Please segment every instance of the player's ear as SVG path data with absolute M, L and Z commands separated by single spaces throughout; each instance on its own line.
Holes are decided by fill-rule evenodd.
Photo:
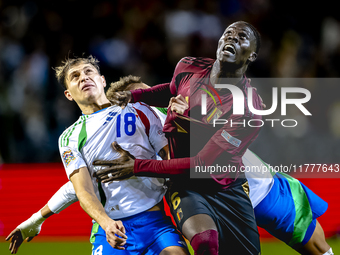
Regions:
M 101 78 L 103 86 L 106 87 L 106 81 L 104 76 L 102 74 Z
M 73 101 L 73 97 L 72 96 L 68 90 L 65 90 L 64 93 L 65 96 L 68 100 Z
M 257 53 L 256 52 L 252 52 L 248 58 L 249 63 L 250 62 L 254 62 L 255 61 L 257 57 Z

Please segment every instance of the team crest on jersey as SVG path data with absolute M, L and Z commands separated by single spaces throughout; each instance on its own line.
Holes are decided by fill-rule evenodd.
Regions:
M 181 208 L 179 208 L 176 213 L 179 223 L 183 217 L 183 213 Z
M 223 114 L 222 109 L 221 111 L 218 107 L 214 107 L 207 115 L 207 116 L 204 117 L 203 120 L 205 123 L 213 124 L 214 120 L 219 119 L 222 114 Z
M 74 159 L 75 161 L 75 158 L 71 150 L 69 150 L 65 151 L 62 155 L 63 161 L 64 161 L 66 166 L 68 166 Z

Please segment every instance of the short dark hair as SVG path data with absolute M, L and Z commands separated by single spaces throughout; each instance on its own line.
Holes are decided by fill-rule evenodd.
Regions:
M 118 81 L 111 83 L 109 88 L 106 93 L 106 95 L 109 99 L 111 97 L 111 93 L 112 94 L 115 92 L 122 91 L 126 91 L 128 86 L 135 83 L 142 83 L 141 77 L 137 76 L 129 75 L 127 76 L 121 77 Z
M 54 69 L 56 73 L 56 77 L 58 81 L 64 88 L 65 89 L 67 89 L 66 77 L 67 73 L 70 69 L 72 67 L 81 63 L 90 64 L 95 67 L 99 74 L 100 74 L 99 64 L 98 66 L 99 61 L 94 57 L 91 55 L 87 57 L 82 57 L 66 58 L 65 61 L 62 61 L 62 65 L 57 67 L 53 68 Z
M 245 22 L 247 26 L 251 29 L 255 36 L 256 40 L 256 48 L 255 52 L 258 53 L 260 49 L 261 45 L 261 36 L 257 29 L 251 24 L 246 22 Z

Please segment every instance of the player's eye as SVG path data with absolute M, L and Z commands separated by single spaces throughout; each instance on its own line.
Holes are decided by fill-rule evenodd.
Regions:
M 240 38 L 245 39 L 247 38 L 247 35 L 244 33 L 240 33 L 239 36 Z
M 80 74 L 75 73 L 71 75 L 70 80 L 72 80 L 80 76 L 78 75 Z

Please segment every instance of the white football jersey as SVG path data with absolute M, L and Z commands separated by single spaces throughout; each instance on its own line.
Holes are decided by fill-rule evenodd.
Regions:
M 159 108 L 151 106 L 150 106 L 155 112 L 158 116 L 159 117 L 162 124 L 163 127 L 164 125 L 167 115 L 160 111 Z
M 268 168 L 267 164 L 262 161 L 257 155 L 248 149 L 247 149 L 245 153 L 242 158 L 243 163 L 245 168 L 244 169 L 245 175 L 248 181 L 249 187 L 249 196 L 251 201 L 254 208 L 267 196 L 271 189 L 274 183 L 274 180 L 269 168 Z
M 148 210 L 162 200 L 162 198 L 166 191 L 163 178 L 138 177 L 134 176 L 126 180 L 112 182 L 103 184 L 97 182 L 92 174 L 101 168 L 93 166 L 92 162 L 96 160 L 113 160 L 119 158 L 120 154 L 114 150 L 111 145 L 115 140 L 123 149 L 128 151 L 137 158 L 142 159 L 156 159 L 156 154 L 168 143 L 162 131 L 162 126 L 159 118 L 151 108 L 143 103 L 136 103 L 130 104 L 122 110 L 120 106 L 112 106 L 96 112 L 90 115 L 83 115 L 71 126 L 65 130 L 59 139 L 59 148 L 62 160 L 68 177 L 76 170 L 82 167 L 87 167 L 98 199 L 102 201 L 106 212 L 110 218 L 115 219 L 126 217 Z

